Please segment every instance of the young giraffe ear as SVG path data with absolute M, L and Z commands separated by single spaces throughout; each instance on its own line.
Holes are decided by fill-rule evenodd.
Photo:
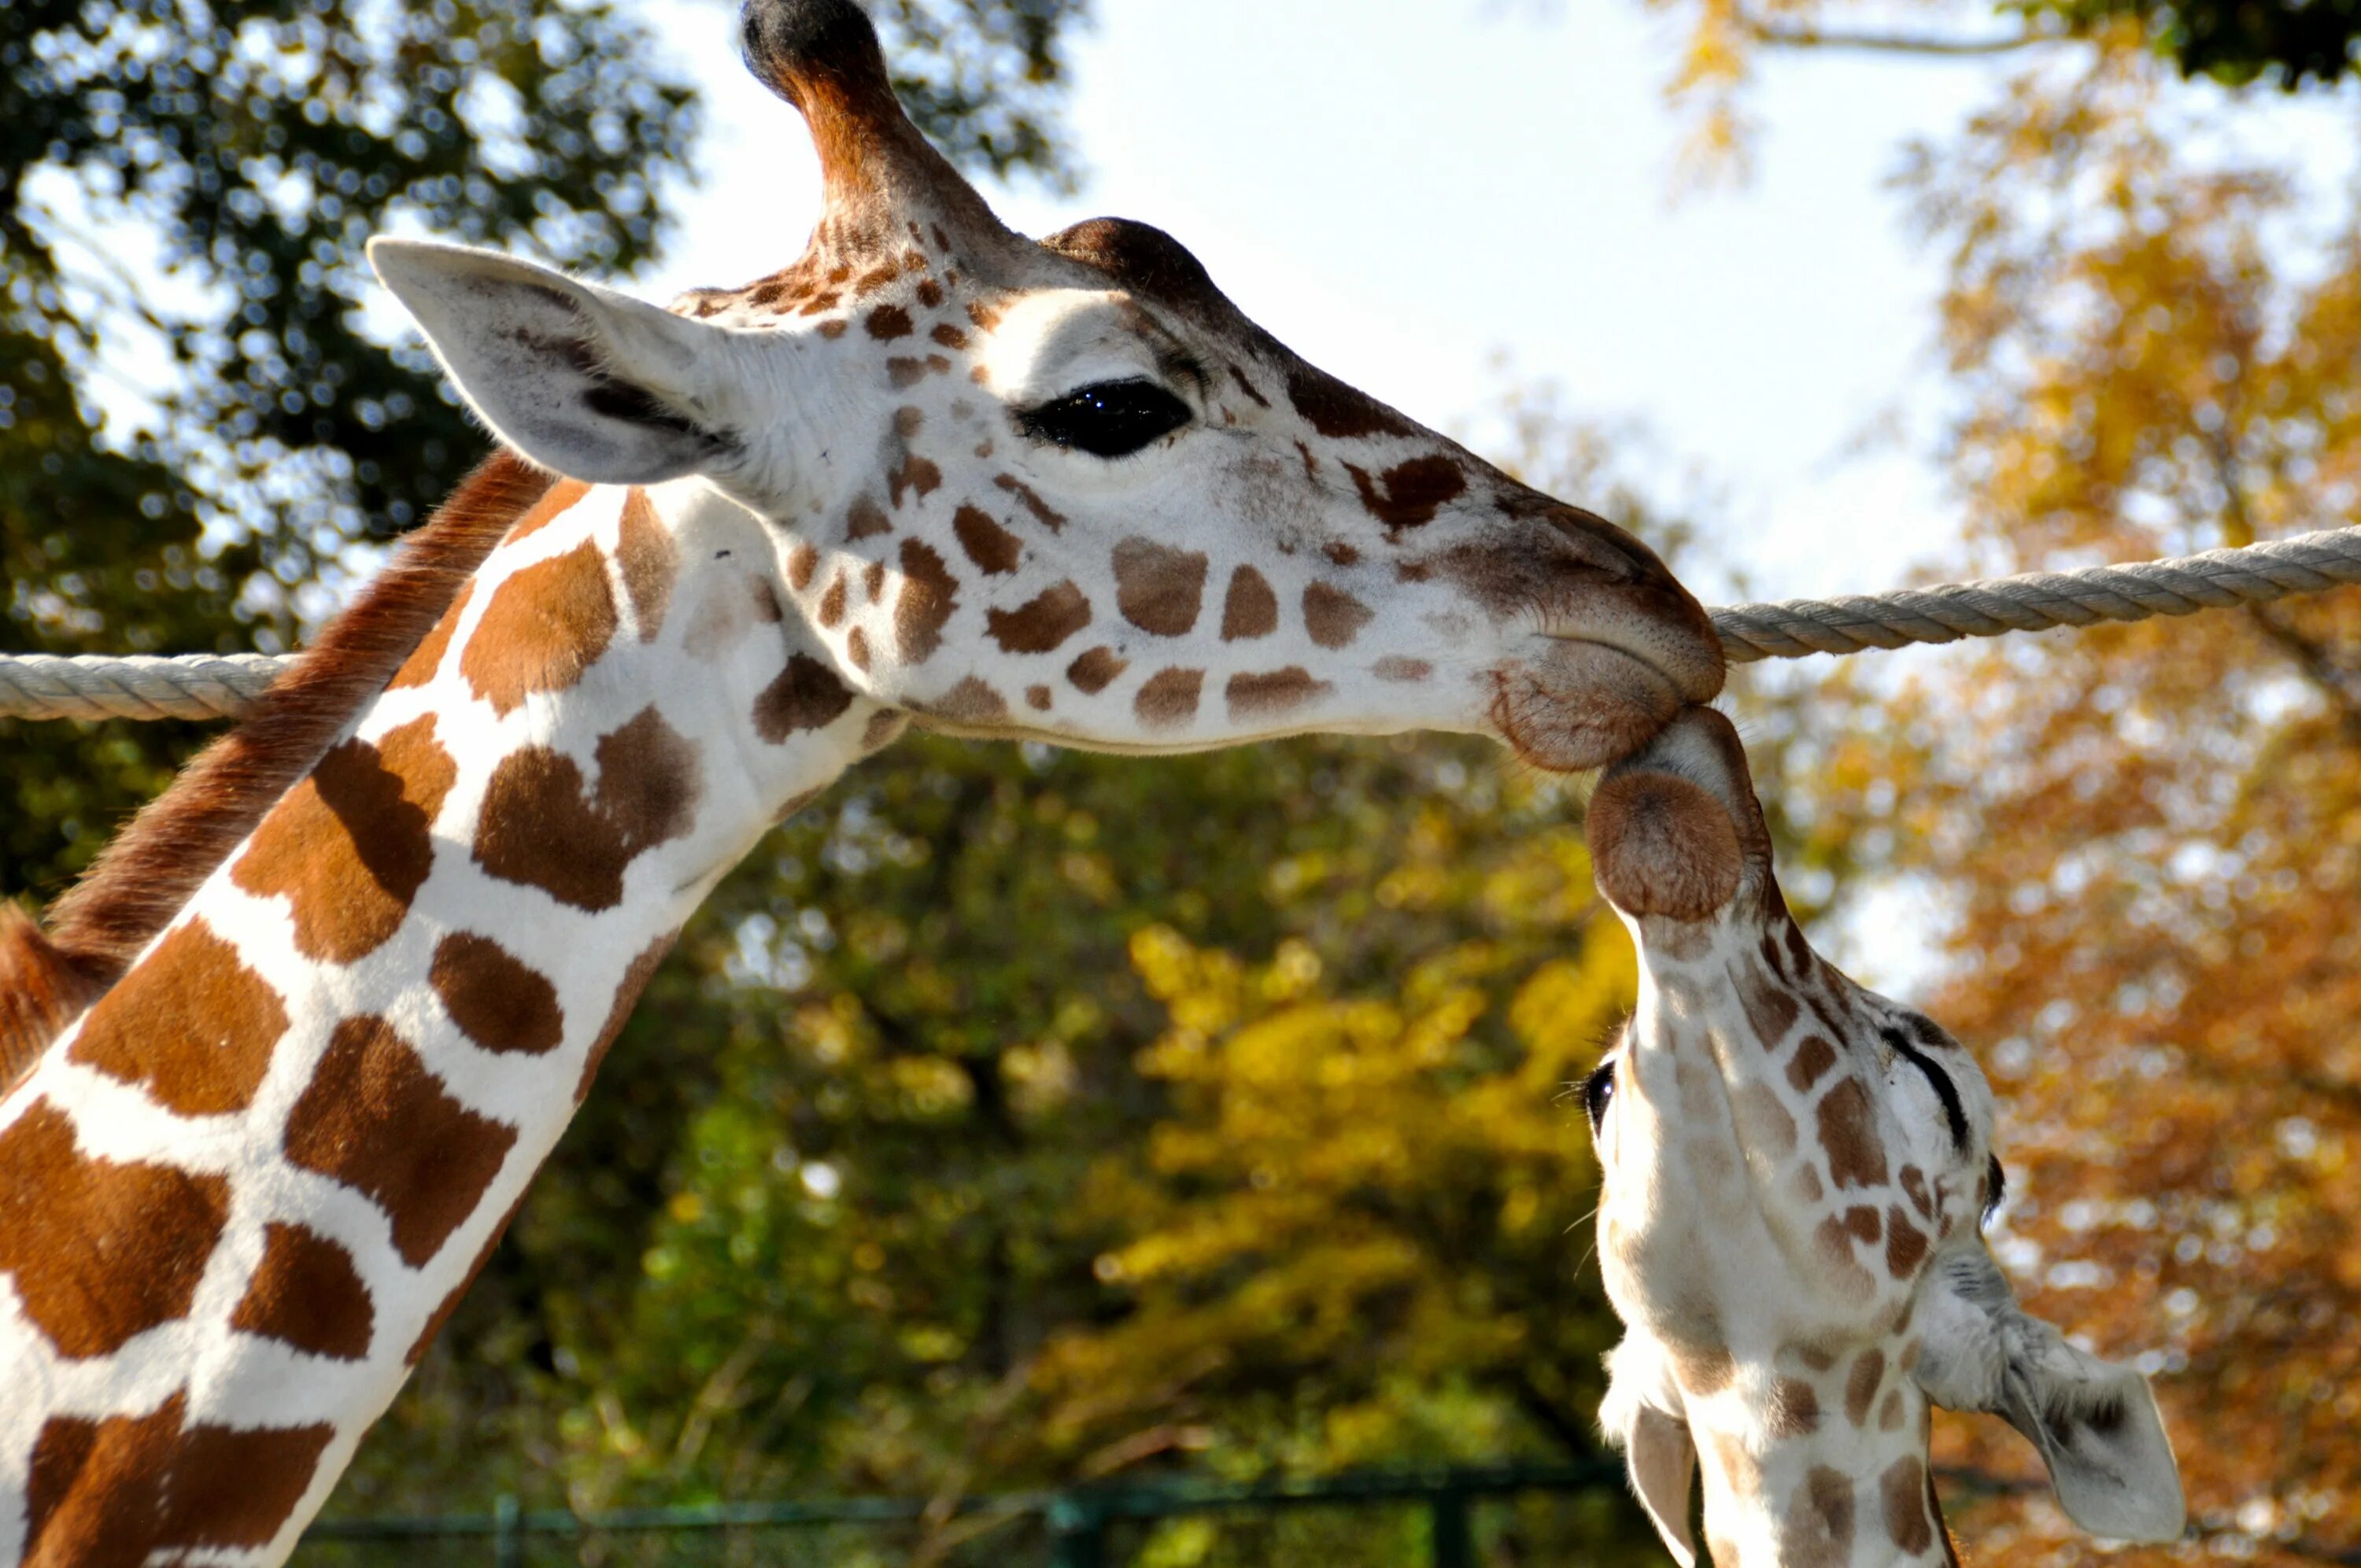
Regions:
M 2147 1380 L 2134 1369 L 2101 1360 L 2070 1344 L 2054 1326 L 2025 1313 L 1980 1239 L 1945 1257 L 1928 1278 L 1922 1311 L 1925 1334 L 1915 1376 L 1928 1398 L 1948 1409 L 1997 1413 L 2033 1443 L 2044 1461 L 2061 1508 L 2077 1526 L 2099 1537 L 2158 1543 L 2180 1539 L 2185 1525 L 2185 1501 L 2175 1458 Z
M 475 248 L 379 237 L 367 247 L 372 268 L 417 320 L 438 360 L 485 423 L 534 463 L 590 483 L 650 484 L 703 469 L 738 449 L 713 407 L 722 388 L 717 370 L 730 362 L 722 330 L 533 264 Z
M 1630 1335 L 1606 1356 L 1610 1383 L 1600 1409 L 1600 1424 L 1609 1442 L 1624 1452 L 1631 1488 L 1679 1568 L 1697 1568 L 1697 1552 L 1688 1518 L 1697 1458 L 1679 1393 L 1661 1355 L 1649 1343 Z

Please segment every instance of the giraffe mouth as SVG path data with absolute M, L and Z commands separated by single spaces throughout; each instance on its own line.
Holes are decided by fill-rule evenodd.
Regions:
M 1630 641 L 1587 631 L 1549 630 L 1537 656 L 1507 660 L 1493 671 L 1490 716 L 1495 731 L 1528 762 L 1551 772 L 1586 771 L 1605 765 L 1642 746 L 1675 718 L 1687 699 L 1680 675 Z

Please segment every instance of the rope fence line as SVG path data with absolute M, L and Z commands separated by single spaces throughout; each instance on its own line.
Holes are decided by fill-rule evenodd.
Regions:
M 2111 621 L 2125 622 L 2249 605 L 2361 583 L 2361 527 L 2348 527 L 2191 556 L 1820 600 L 1800 599 L 1717 608 L 1709 612 L 1730 663 L 1857 652 Z M 298 655 L 66 656 L 0 654 L 0 718 L 237 718 Z

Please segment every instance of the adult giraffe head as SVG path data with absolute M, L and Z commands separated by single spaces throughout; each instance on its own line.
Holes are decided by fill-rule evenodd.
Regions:
M 1238 313 L 1179 243 L 1142 223 L 1093 219 L 1038 243 L 1009 232 L 901 113 L 868 18 L 852 0 L 749 0 L 742 34 L 750 67 L 808 120 L 824 171 L 825 212 L 802 258 L 744 290 L 692 291 L 669 312 L 497 254 L 381 239 L 371 257 L 478 414 L 528 457 L 578 480 L 641 486 L 697 476 L 768 522 L 779 587 L 820 632 L 859 693 L 950 730 L 1120 751 L 1174 752 L 1300 731 L 1491 730 L 1544 768 L 1595 767 L 1720 686 L 1723 661 L 1708 619 L 1653 554 L 1612 524 L 1520 485 L 1456 445 L 1302 361 Z
M 1789 914 L 1773 874 L 1770 840 L 1736 731 L 1719 714 L 1696 708 L 1608 773 L 1592 802 L 1588 828 L 1598 884 L 1635 938 L 1642 964 L 1640 1003 L 1623 1036 L 1584 1090 L 1604 1178 L 1598 1221 L 1602 1276 L 1628 1335 L 1612 1355 L 1602 1423 L 1625 1452 L 1633 1486 L 1683 1568 L 1696 1562 L 1689 1524 L 1690 1481 L 1703 1460 L 1705 1530 L 1716 1568 L 1955 1563 L 1927 1466 L 1927 1405 L 2000 1414 L 2036 1445 L 2068 1516 L 2096 1535 L 2148 1541 L 2176 1539 L 2185 1512 L 2173 1455 L 2145 1377 L 2087 1354 L 2019 1309 L 1981 1229 L 2002 1193 L 1990 1087 L 1969 1052 L 1924 1015 L 1860 988 L 1815 954 Z

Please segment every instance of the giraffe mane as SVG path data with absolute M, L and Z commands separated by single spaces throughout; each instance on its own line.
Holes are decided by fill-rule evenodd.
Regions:
M 286 792 L 308 773 L 366 703 L 381 692 L 516 520 L 548 490 L 554 477 L 503 449 L 478 466 L 260 699 L 242 723 L 207 747 L 108 844 L 79 883 L 55 903 L 46 933 L 18 908 L 0 903 L 0 1095 L 13 1089 L 57 1034 L 103 995 Z

